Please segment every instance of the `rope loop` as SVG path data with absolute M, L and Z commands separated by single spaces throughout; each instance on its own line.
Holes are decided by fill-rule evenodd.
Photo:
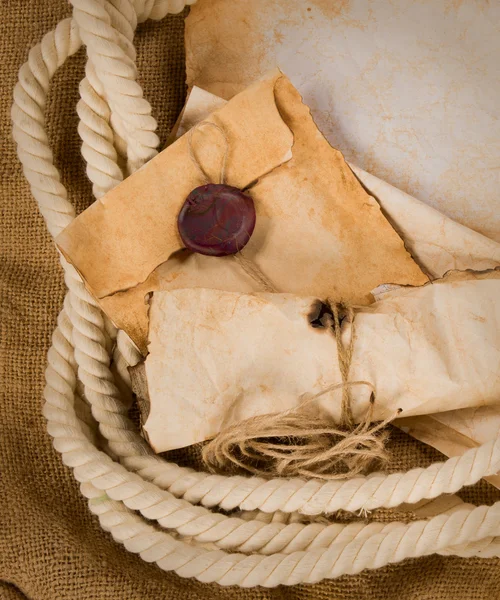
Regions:
M 140 360 L 136 349 L 124 333 L 116 331 L 86 289 L 77 272 L 62 259 L 68 290 L 48 354 L 44 413 L 54 446 L 71 469 L 101 526 L 130 551 L 168 571 L 223 585 L 258 586 L 290 585 L 336 577 L 431 553 L 465 556 L 500 556 L 500 504 L 477 507 L 462 503 L 440 516 L 407 523 L 330 523 L 321 516 L 342 509 L 356 513 L 451 494 L 500 469 L 500 438 L 444 462 L 391 475 L 381 473 L 330 481 L 294 478 L 225 477 L 184 468 L 156 457 L 127 416 L 130 397 L 127 366 Z M 179 12 L 195 0 L 72 0 L 73 18 L 63 20 L 30 51 L 28 61 L 21 67 L 12 109 L 13 131 L 23 169 L 51 235 L 56 237 L 75 217 L 49 147 L 44 112 L 47 95 L 54 72 L 84 44 L 89 58 L 78 104 L 82 150 L 95 197 L 99 198 L 157 153 L 156 121 L 137 81 L 133 36 L 138 23 Z M 212 508 L 241 511 L 230 516 Z

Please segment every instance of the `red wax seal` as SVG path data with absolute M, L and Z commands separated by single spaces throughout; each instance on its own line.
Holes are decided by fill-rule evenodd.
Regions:
M 181 238 L 186 248 L 204 255 L 219 256 L 234 254 L 241 250 L 248 242 L 254 230 L 256 219 L 255 207 L 252 198 L 235 187 L 222 184 L 207 184 L 196 188 L 189 194 L 178 216 L 178 227 Z

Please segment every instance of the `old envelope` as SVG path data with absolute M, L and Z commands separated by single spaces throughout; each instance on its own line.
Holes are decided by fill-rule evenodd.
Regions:
M 443 277 L 448 271 L 472 269 L 478 271 L 493 269 L 500 265 L 500 244 L 447 217 L 438 211 L 351 163 L 347 163 L 368 193 L 377 199 L 385 216 L 403 239 L 406 247 L 431 279 Z M 178 255 L 163 265 L 161 272 L 165 280 L 170 278 L 172 271 L 188 287 L 209 287 L 209 283 L 214 280 L 214 272 L 207 274 L 210 264 L 203 256 L 195 255 L 184 257 Z M 225 100 L 195 86 L 190 92 L 188 100 L 176 127 L 179 134 L 183 134 L 200 122 L 206 119 L 214 110 L 219 109 L 226 104 Z
M 304 394 L 315 394 L 342 381 L 335 338 L 330 328 L 312 327 L 310 321 L 314 316 L 315 298 L 285 294 L 225 292 L 211 289 L 184 289 L 153 294 L 150 313 L 149 352 L 145 365 L 151 412 L 143 427 L 155 451 L 162 451 L 189 445 L 212 437 L 223 428 L 251 416 L 295 408 Z M 401 288 L 384 294 L 372 305 L 357 309 L 353 323 L 343 320 L 342 338 L 346 344 L 353 335 L 353 354 L 349 375 L 349 381 L 369 381 L 376 393 L 374 419 L 390 418 L 399 409 L 408 416 L 440 412 L 455 408 L 495 404 L 500 395 L 500 270 L 481 274 L 452 273 L 442 280 L 416 288 Z M 354 418 L 360 421 L 368 408 L 372 389 L 364 384 L 352 388 Z M 335 389 L 317 400 L 317 406 L 339 420 L 341 392 Z
M 363 189 L 339 152 L 331 147 L 315 126 L 308 108 L 287 78 L 280 71 L 275 71 L 240 94 L 206 118 L 223 127 L 229 139 L 227 183 L 248 189 L 256 205 L 257 223 L 254 233 L 244 252 L 271 280 L 280 291 L 323 298 L 328 297 L 364 304 L 372 302 L 371 290 L 383 282 L 418 286 L 428 280 L 405 248 L 402 240 L 383 215 L 376 200 Z M 146 353 L 147 307 L 144 299 L 148 291 L 189 286 L 183 266 L 191 257 L 182 247 L 176 227 L 177 213 L 189 192 L 202 183 L 187 150 L 187 139 L 183 136 L 137 172 L 80 215 L 56 240 L 65 257 L 78 269 L 90 290 L 117 326 L 126 331 L 142 351 Z M 258 286 L 231 258 L 195 257 L 202 267 L 202 278 L 215 288 L 242 291 L 258 291 Z M 194 139 L 196 155 L 214 181 L 218 180 L 224 149 L 219 131 L 203 128 Z

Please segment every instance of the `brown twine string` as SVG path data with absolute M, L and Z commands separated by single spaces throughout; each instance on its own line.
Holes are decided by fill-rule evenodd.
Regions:
M 342 398 L 340 426 L 353 429 L 354 422 L 351 405 L 351 387 L 347 385 L 352 357 L 354 336 L 351 334 L 349 345 L 345 348 L 342 343 L 341 336 L 341 317 L 346 317 L 352 324 L 354 320 L 354 312 L 352 306 L 348 305 L 335 303 L 329 300 L 328 303 L 332 311 L 334 322 L 334 328 L 338 354 L 339 364 L 343 383 L 345 384 L 342 389 Z
M 388 458 L 385 449 L 388 432 L 384 429 L 400 412 L 379 423 L 372 423 L 375 394 L 374 386 L 369 381 L 348 381 L 353 349 L 353 331 L 347 347 L 343 345 L 341 337 L 341 321 L 346 317 L 354 326 L 354 309 L 348 304 L 328 300 L 334 320 L 331 325 L 335 335 L 342 383 L 334 384 L 309 397 L 304 396 L 298 406 L 287 411 L 261 415 L 244 420 L 223 430 L 203 448 L 202 457 L 208 468 L 214 472 L 230 470 L 235 466 L 259 476 L 308 477 L 324 479 L 336 479 L 350 477 L 366 471 L 375 463 L 384 463 Z M 188 150 L 190 158 L 206 184 L 212 183 L 195 155 L 192 142 L 195 131 L 204 126 L 212 126 L 220 132 L 225 142 L 225 149 L 221 167 L 220 183 L 224 184 L 229 148 L 229 141 L 223 128 L 213 122 L 203 121 L 191 129 L 188 135 Z M 316 414 L 310 410 L 313 403 L 326 394 L 337 389 L 342 389 L 340 424 L 336 424 L 332 417 Z M 234 257 L 239 266 L 266 291 L 275 293 L 279 291 L 256 263 L 245 256 L 239 251 Z M 362 421 L 356 427 L 352 411 L 351 388 L 359 385 L 369 386 L 372 390 L 369 406 Z
M 209 121 L 202 121 L 196 125 L 189 131 L 187 141 L 189 157 L 199 173 L 205 184 L 210 184 L 212 181 L 204 170 L 200 162 L 195 155 L 193 145 L 193 139 L 194 133 L 204 126 L 211 126 L 221 133 L 225 144 L 225 148 L 220 172 L 219 183 L 224 185 L 225 181 L 225 177 L 227 162 L 229 151 L 229 143 L 227 135 L 223 128 L 217 124 Z
M 262 287 L 265 292 L 278 293 L 279 291 L 272 282 L 263 272 L 254 261 L 248 259 L 241 251 L 234 255 L 235 260 L 248 275 Z
M 352 477 L 360 473 L 366 473 L 371 467 L 385 463 L 388 458 L 385 448 L 388 432 L 385 428 L 401 411 L 378 423 L 373 422 L 375 387 L 368 381 L 348 381 L 353 347 L 353 334 L 346 348 L 342 345 L 340 323 L 344 314 L 353 321 L 354 309 L 344 304 L 338 305 L 331 303 L 342 383 L 334 384 L 309 397 L 303 397 L 298 406 L 286 411 L 256 416 L 242 421 L 223 430 L 203 448 L 202 457 L 209 469 L 214 472 L 227 471 L 237 467 L 258 476 L 303 477 L 325 479 L 336 479 Z M 338 425 L 331 416 L 320 415 L 309 410 L 316 401 L 327 393 L 342 389 L 341 419 Z M 372 391 L 368 408 L 361 423 L 355 425 L 352 410 L 351 388 L 360 385 L 369 386 Z

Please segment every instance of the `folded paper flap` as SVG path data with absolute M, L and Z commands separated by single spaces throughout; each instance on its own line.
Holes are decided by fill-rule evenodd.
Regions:
M 402 240 L 386 220 L 377 201 L 364 190 L 350 169 L 341 153 L 330 145 L 318 129 L 307 106 L 298 92 L 286 77 L 276 82 L 275 91 L 276 102 L 283 118 L 294 134 L 293 158 L 289 162 L 279 167 L 257 182 L 253 189 L 254 197 L 268 199 L 255 235 L 245 251 L 256 258 L 278 288 L 298 294 L 305 293 L 366 304 L 372 302 L 371 283 L 381 283 L 381 278 L 396 283 L 417 285 L 429 281 L 406 249 Z M 263 231 L 268 234 L 261 243 L 286 248 L 288 268 L 276 269 L 277 260 L 266 264 L 266 257 L 257 254 L 259 238 Z
M 441 285 L 446 284 L 451 287 L 455 284 L 459 284 L 466 281 L 475 281 L 500 279 L 500 266 L 496 266 L 482 270 L 476 269 L 453 269 L 449 270 L 440 277 L 427 282 L 419 287 L 422 288 L 429 286 Z M 415 294 L 415 286 L 403 286 L 388 284 L 383 284 L 373 291 L 377 302 L 384 300 L 390 300 L 391 296 L 395 297 L 397 301 L 405 295 L 411 295 Z M 379 310 L 376 303 L 370 307 L 360 308 L 361 311 Z M 386 302 L 384 305 L 389 307 L 390 303 Z
M 177 127 L 173 133 L 175 136 L 174 140 L 188 132 L 193 127 L 202 121 L 206 120 L 213 112 L 223 107 L 227 102 L 223 99 L 216 96 L 197 86 L 193 86 L 191 90 L 183 111 L 179 117 Z
M 487 406 L 477 406 L 440 413 L 432 416 L 443 425 L 451 426 L 462 434 L 474 440 L 478 446 L 496 438 L 500 435 L 500 418 L 498 408 L 498 404 Z
M 455 269 L 472 269 L 481 270 L 493 268 L 500 264 L 500 244 L 469 228 L 451 219 L 441 212 L 354 165 L 348 164 L 366 189 L 380 202 L 384 214 L 401 237 L 405 240 L 405 244 L 419 264 L 432 278 L 442 277 L 446 272 Z
M 184 136 L 163 151 L 135 173 L 92 205 L 59 235 L 56 242 L 65 256 L 81 273 L 91 291 L 98 298 L 132 287 L 146 280 L 152 271 L 183 246 L 177 230 L 177 215 L 184 201 L 192 189 L 204 183 L 188 151 L 188 137 Z M 274 86 L 283 75 L 277 70 L 243 92 L 206 119 L 221 126 L 228 139 L 227 148 L 221 133 L 212 127 L 201 127 L 192 138 L 192 147 L 197 159 L 211 180 L 218 183 L 225 153 L 227 149 L 226 183 L 243 189 L 290 158 L 293 144 L 293 135 L 281 117 L 274 100 Z
M 483 270 L 464 269 L 460 270 L 456 269 L 448 271 L 443 277 L 432 282 L 432 284 L 454 283 L 459 282 L 473 280 L 485 280 L 500 279 L 500 266 Z

